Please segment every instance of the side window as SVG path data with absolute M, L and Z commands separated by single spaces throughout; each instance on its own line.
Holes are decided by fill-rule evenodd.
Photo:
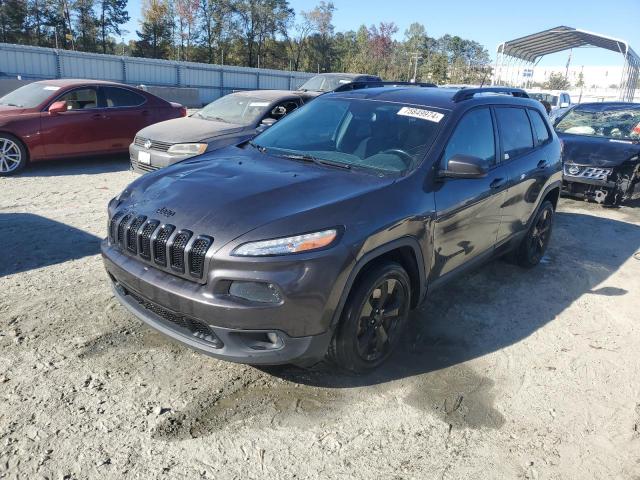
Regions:
M 491 113 L 487 107 L 473 110 L 466 114 L 459 122 L 446 147 L 441 168 L 445 168 L 448 164 L 449 159 L 459 154 L 477 157 L 483 159 L 486 163 L 487 168 L 494 165 L 496 161 L 494 128 Z
M 77 89 L 64 94 L 55 101 L 67 101 L 67 110 L 77 110 L 97 108 L 98 105 L 97 100 L 96 90 L 92 88 L 86 88 L 82 89 Z
M 537 144 L 540 145 L 546 143 L 550 139 L 550 135 L 545 122 L 541 115 L 538 111 L 529 109 L 530 118 L 534 128 L 535 135 L 537 140 Z
M 145 97 L 135 92 L 123 88 L 113 87 L 102 87 L 102 91 L 104 92 L 105 102 L 107 107 L 130 107 L 142 105 L 145 101 Z
M 533 148 L 533 139 L 531 127 L 526 111 L 522 108 L 504 107 L 498 107 L 495 109 L 504 151 L 504 160 L 526 153 Z

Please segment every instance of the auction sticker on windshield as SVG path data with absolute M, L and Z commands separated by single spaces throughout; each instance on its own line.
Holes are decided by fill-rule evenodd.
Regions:
M 403 107 L 398 111 L 398 115 L 403 116 L 407 116 L 421 119 L 437 123 L 441 121 L 444 116 L 444 114 L 434 111 L 423 109 L 413 108 L 407 107 Z

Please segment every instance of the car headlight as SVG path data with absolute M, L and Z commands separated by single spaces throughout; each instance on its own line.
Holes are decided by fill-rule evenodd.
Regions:
M 173 154 L 178 154 L 183 155 L 187 154 L 192 155 L 199 155 L 205 152 L 207 148 L 207 143 L 186 143 L 184 144 L 177 144 L 173 145 L 168 149 L 168 153 Z
M 321 249 L 330 245 L 337 237 L 338 232 L 335 228 L 322 231 L 275 239 L 252 242 L 246 243 L 236 248 L 231 255 L 240 256 L 259 256 L 282 255 L 311 251 Z

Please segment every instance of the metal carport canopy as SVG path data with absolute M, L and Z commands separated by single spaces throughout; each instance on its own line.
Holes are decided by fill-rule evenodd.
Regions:
M 591 46 L 602 48 L 627 56 L 633 57 L 635 61 L 640 61 L 640 59 L 625 41 L 566 26 L 560 26 L 502 43 L 498 49 L 499 53 L 524 60 L 530 62 L 534 62 L 539 58 L 546 55 L 578 47 Z

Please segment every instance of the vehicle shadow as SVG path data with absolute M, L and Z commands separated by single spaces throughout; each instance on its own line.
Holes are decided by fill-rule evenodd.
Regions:
M 65 224 L 37 215 L 26 213 L 0 213 L 0 277 L 56 264 L 97 254 L 100 250 L 100 238 Z
M 29 164 L 25 170 L 17 174 L 17 178 L 22 177 L 49 177 L 79 175 L 91 175 L 126 171 L 130 169 L 130 164 L 127 154 L 122 155 L 96 156 L 86 158 L 72 159 L 62 159 L 50 160 Z M 13 177 L 6 177 L 10 179 Z
M 339 374 L 327 366 L 309 370 L 287 366 L 264 369 L 270 374 L 296 383 L 329 388 L 345 388 L 375 385 L 445 369 L 499 350 L 519 342 L 543 327 L 583 295 L 621 296 L 635 294 L 619 287 L 600 285 L 640 249 L 640 225 L 583 214 L 558 212 L 551 245 L 541 264 L 534 269 L 526 270 L 502 260 L 496 260 L 432 293 L 426 303 L 412 314 L 412 322 L 396 354 L 384 365 L 373 373 L 361 376 Z

